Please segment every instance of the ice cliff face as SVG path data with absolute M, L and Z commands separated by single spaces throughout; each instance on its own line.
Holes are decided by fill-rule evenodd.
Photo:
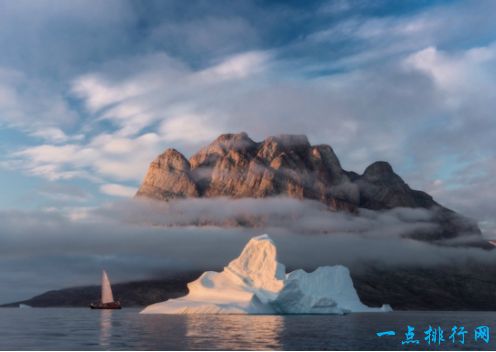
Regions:
M 340 265 L 320 267 L 313 272 L 308 273 L 301 269 L 292 272 L 288 274 L 285 280 L 283 289 L 279 293 L 276 299 L 270 303 L 277 313 L 286 314 L 343 314 L 353 312 L 390 311 L 390 307 L 386 305 L 379 309 L 368 307 L 361 302 L 355 289 L 348 268 Z
M 261 235 L 250 240 L 243 250 L 240 256 L 234 260 L 220 273 L 209 271 L 204 273 L 196 280 L 188 284 L 189 294 L 183 297 L 151 305 L 145 308 L 141 313 L 148 314 L 190 314 L 201 313 L 224 314 L 342 314 L 351 312 L 384 311 L 391 310 L 387 305 L 380 308 L 370 308 L 362 304 L 354 288 L 348 269 L 342 266 L 322 267 L 309 274 L 300 269 L 285 275 L 285 266 L 277 261 L 277 250 L 273 242 L 268 235 Z

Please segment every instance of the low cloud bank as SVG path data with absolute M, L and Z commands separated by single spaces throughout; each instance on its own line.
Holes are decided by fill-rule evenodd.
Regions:
M 164 202 L 140 199 L 111 203 L 89 214 L 91 218 L 106 221 L 112 219 L 126 223 L 169 227 L 209 225 L 224 227 L 231 227 L 244 226 L 258 228 L 277 228 L 286 229 L 299 234 L 324 234 L 355 233 L 363 236 L 384 237 L 393 237 L 407 235 L 416 231 L 426 231 L 433 230 L 437 225 L 433 220 L 434 212 L 426 209 L 397 208 L 386 211 L 372 211 L 365 209 L 360 209 L 358 214 L 351 214 L 344 212 L 330 212 L 325 205 L 317 201 L 304 200 L 282 197 L 260 199 L 250 198 L 239 199 L 221 198 L 204 198 L 177 200 L 170 202 Z
M 186 200 L 168 203 L 145 201 L 126 201 L 109 204 L 86 212 L 76 220 L 67 213 L 52 211 L 1 211 L 0 252 L 0 279 L 4 284 L 0 289 L 0 303 L 23 299 L 47 290 L 78 285 L 98 284 L 101 268 L 107 268 L 114 282 L 160 277 L 170 271 L 218 269 L 236 256 L 250 237 L 265 232 L 270 233 L 278 245 L 281 261 L 292 267 L 310 268 L 322 265 L 343 264 L 352 266 L 360 262 L 372 261 L 387 265 L 434 265 L 476 259 L 494 263 L 493 253 L 477 249 L 439 247 L 401 237 L 413 231 L 427 231 L 437 225 L 431 222 L 433 214 L 425 209 L 396 209 L 380 212 L 362 210 L 358 215 L 328 212 L 320 203 L 281 198 L 260 200 L 252 199 L 232 200 L 228 199 Z M 263 218 L 264 223 L 256 228 L 231 226 L 229 219 L 248 216 Z

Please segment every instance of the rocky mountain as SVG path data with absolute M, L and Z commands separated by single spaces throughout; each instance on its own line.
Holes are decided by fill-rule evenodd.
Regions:
M 440 205 L 427 193 L 412 189 L 395 173 L 390 164 L 384 161 L 377 161 L 368 166 L 362 174 L 344 170 L 330 145 L 311 145 L 305 135 L 283 135 L 269 137 L 261 142 L 255 142 L 245 133 L 222 135 L 188 159 L 176 149 L 168 149 L 152 162 L 138 191 L 136 196 L 166 201 L 181 198 L 202 197 L 263 198 L 277 196 L 285 196 L 301 199 L 308 199 L 320 201 L 332 211 L 344 211 L 355 213 L 360 208 L 375 210 L 382 210 L 400 207 L 432 209 L 435 221 L 439 226 L 430 233 L 415 233 L 410 236 L 422 240 L 437 241 L 475 234 L 476 239 L 469 244 L 487 248 L 493 248 L 487 242 L 482 240 L 481 233 L 476 223 Z

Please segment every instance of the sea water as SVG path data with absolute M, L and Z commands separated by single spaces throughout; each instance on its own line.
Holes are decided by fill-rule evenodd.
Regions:
M 362 349 L 409 350 L 433 350 L 446 349 L 453 350 L 496 349 L 496 312 L 416 312 L 360 313 L 341 316 L 313 316 L 309 315 L 293 316 L 201 315 L 140 315 L 138 309 L 126 308 L 116 311 L 75 308 L 34 308 L 28 309 L 6 308 L 0 310 L 0 349 L 5 350 L 147 350 L 151 349 L 166 350 L 193 350 L 197 349 L 214 350 L 358 350 Z M 430 325 L 433 330 L 440 328 L 444 331 L 443 341 L 428 342 L 426 332 Z M 486 325 L 490 333 L 488 343 L 479 337 L 475 339 L 475 329 Z M 413 339 L 420 343 L 405 343 L 408 326 L 413 327 Z M 454 342 L 449 337 L 454 326 L 467 333 L 455 336 Z M 377 332 L 392 331 L 394 335 L 377 336 Z M 464 336 L 464 344 L 459 340 Z

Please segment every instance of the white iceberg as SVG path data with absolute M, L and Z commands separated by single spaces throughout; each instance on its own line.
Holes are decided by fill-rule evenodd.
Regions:
M 320 267 L 310 274 L 300 269 L 285 275 L 285 266 L 277 261 L 277 249 L 268 235 L 261 235 L 251 239 L 245 247 L 239 257 L 232 261 L 220 273 L 211 271 L 205 272 L 196 280 L 188 284 L 189 294 L 183 297 L 153 304 L 145 308 L 141 313 L 146 314 L 191 314 L 200 313 L 223 314 L 342 314 L 352 312 L 367 312 L 390 311 L 390 307 L 386 305 L 381 308 L 370 308 L 361 303 L 352 282 L 348 269 L 344 266 Z

